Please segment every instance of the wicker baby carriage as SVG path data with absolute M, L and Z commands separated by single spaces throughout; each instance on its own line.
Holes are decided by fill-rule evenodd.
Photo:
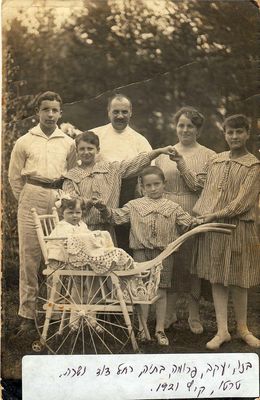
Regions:
M 209 231 L 220 232 L 226 234 L 230 234 L 235 225 L 214 223 L 202 225 L 189 231 L 167 246 L 165 250 L 153 260 L 136 264 L 136 268 L 125 271 L 115 271 L 104 274 L 98 274 L 89 268 L 80 270 L 59 268 L 54 269 L 50 266 L 47 256 L 46 241 L 52 240 L 49 236 L 59 219 L 55 207 L 51 215 L 38 215 L 35 209 L 32 210 L 36 230 L 46 266 L 43 272 L 46 278 L 39 290 L 35 316 L 36 326 L 41 339 L 33 345 L 35 352 L 45 345 L 51 354 L 94 354 L 127 352 L 140 350 L 136 338 L 136 321 L 141 323 L 147 340 L 151 340 L 149 330 L 141 312 L 140 304 L 153 304 L 158 299 L 157 292 L 163 260 L 178 249 L 186 240 L 197 234 L 204 234 Z M 77 324 L 72 324 L 71 313 L 77 316 Z M 76 288 L 77 296 L 72 296 L 72 290 Z M 64 236 L 58 240 L 67 240 Z

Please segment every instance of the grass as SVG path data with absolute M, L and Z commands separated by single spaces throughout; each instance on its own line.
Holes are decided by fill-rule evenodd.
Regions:
M 200 309 L 201 315 L 201 319 L 204 325 L 204 332 L 200 335 L 195 335 L 189 330 L 186 298 L 182 297 L 178 302 L 178 322 L 166 332 L 171 344 L 167 347 L 158 346 L 155 340 L 141 346 L 142 353 L 152 354 L 155 353 L 200 353 L 209 352 L 205 347 L 205 343 L 216 333 L 216 326 L 214 308 L 212 303 L 201 299 L 201 305 Z M 8 379 L 21 379 L 21 360 L 24 355 L 35 354 L 32 350 L 31 346 L 32 342 L 38 338 L 37 333 L 28 335 L 22 339 L 14 339 L 12 336 L 19 323 L 17 315 L 18 303 L 18 286 L 15 284 L 7 288 L 4 293 L 3 304 L 4 308 L 3 317 L 2 364 L 2 377 Z M 249 298 L 248 315 L 249 328 L 257 335 L 260 336 L 260 325 L 258 320 L 258 316 L 260 307 L 260 287 L 250 290 Z M 233 310 L 231 304 L 229 304 L 229 328 L 233 339 L 230 343 L 226 343 L 221 347 L 220 352 L 252 352 L 252 350 L 239 339 L 235 336 L 235 324 Z M 149 322 L 149 326 L 152 337 L 154 334 L 154 313 L 152 309 Z M 260 355 L 259 349 L 257 353 Z

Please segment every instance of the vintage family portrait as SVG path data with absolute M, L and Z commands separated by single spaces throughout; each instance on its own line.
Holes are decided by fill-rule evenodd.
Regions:
M 259 30 L 259 2 L 255 0 L 22 0 L 4 0 L 2 4 L 2 244 L 2 363 L 3 399 L 22 399 L 22 357 L 26 355 L 123 354 L 260 353 L 260 273 L 259 234 L 260 214 L 259 191 L 260 159 Z

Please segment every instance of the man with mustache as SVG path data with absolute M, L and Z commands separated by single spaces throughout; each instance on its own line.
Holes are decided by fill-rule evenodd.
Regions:
M 101 126 L 90 130 L 99 135 L 100 145 L 100 154 L 109 161 L 121 161 L 131 159 L 135 157 L 142 152 L 148 152 L 152 150 L 151 146 L 146 138 L 131 128 L 129 124 L 132 114 L 132 104 L 130 99 L 124 95 L 119 93 L 113 95 L 108 101 L 108 117 L 110 121 L 107 125 Z M 130 178 L 123 180 L 120 199 L 120 207 L 135 197 L 135 191 L 137 180 L 137 178 Z M 125 225 L 116 227 L 118 246 L 123 248 L 128 251 L 128 243 L 129 229 L 126 230 Z
M 132 105 L 130 99 L 126 96 L 122 94 L 115 94 L 108 100 L 108 117 L 111 123 L 90 130 L 99 135 L 101 154 L 110 161 L 120 161 L 133 158 L 142 152 L 146 152 L 151 150 L 151 146 L 145 137 L 134 130 L 129 126 L 129 122 L 132 115 Z

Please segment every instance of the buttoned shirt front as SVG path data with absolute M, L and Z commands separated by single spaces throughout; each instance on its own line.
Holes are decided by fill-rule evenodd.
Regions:
M 128 126 L 121 132 L 117 132 L 113 127 L 111 123 L 90 130 L 99 136 L 100 144 L 100 151 L 103 157 L 109 161 L 119 161 L 128 160 L 133 158 L 142 152 L 148 152 L 152 150 L 151 146 L 146 138 Z
M 194 219 L 177 204 L 167 198 L 153 199 L 147 197 L 143 197 L 129 202 L 121 208 L 114 209 L 110 209 L 111 216 L 110 217 L 111 222 L 115 224 L 121 224 L 130 222 L 131 226 L 130 233 L 130 248 L 135 249 L 141 249 L 145 248 L 154 249 L 163 249 L 170 243 L 177 239 L 181 233 L 189 229 L 194 221 Z M 166 193 L 165 196 L 169 197 Z
M 38 124 L 38 125 L 34 127 L 26 134 L 18 139 L 12 151 L 8 174 L 11 187 L 16 198 L 18 199 L 21 191 L 25 183 L 25 177 L 37 178 L 57 179 L 64 175 L 67 171 L 75 165 L 76 157 L 76 153 L 74 141 L 57 127 L 55 130 L 49 137 L 45 135 Z

